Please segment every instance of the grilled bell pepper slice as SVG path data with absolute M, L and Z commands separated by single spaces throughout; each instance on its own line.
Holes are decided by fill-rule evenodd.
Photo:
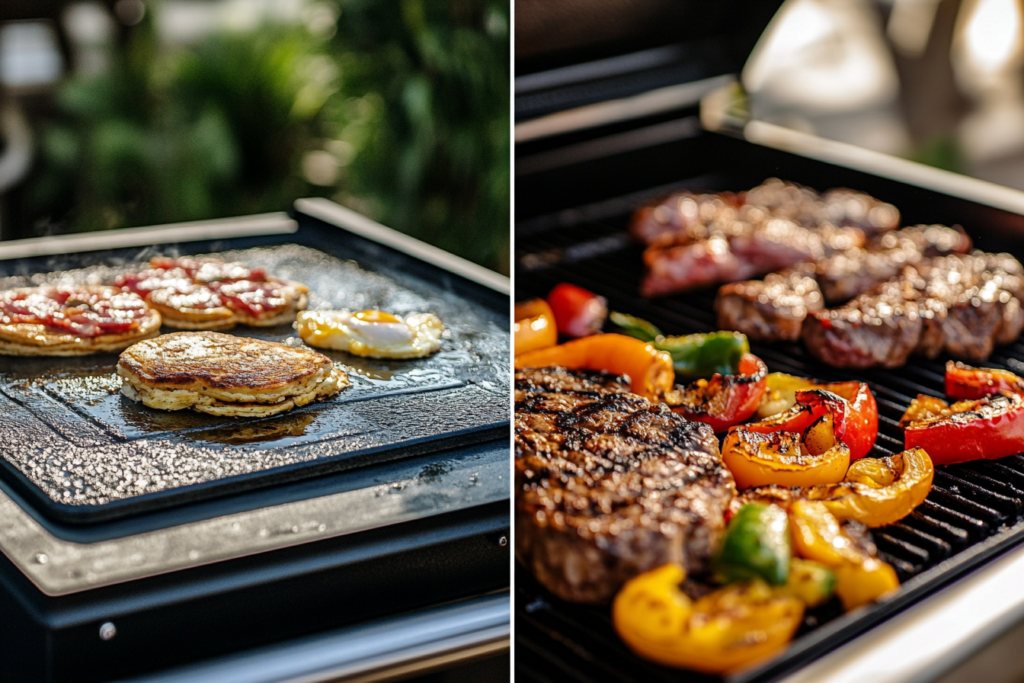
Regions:
M 844 434 L 841 438 L 850 448 L 852 461 L 862 458 L 871 451 L 877 438 L 878 428 L 878 407 L 873 394 L 866 383 L 853 381 L 826 383 L 779 373 L 770 373 L 766 379 L 766 394 L 756 413 L 764 421 L 771 423 L 787 420 L 790 411 L 797 410 L 797 393 L 802 391 L 821 390 L 834 394 L 846 401 Z
M 776 415 L 792 408 L 796 403 L 796 391 L 814 389 L 819 383 L 812 379 L 794 376 L 784 373 L 773 372 L 766 376 L 766 392 L 755 414 L 760 420 Z
M 799 495 L 804 498 L 822 503 L 831 513 L 841 519 L 857 521 L 874 528 L 894 523 L 906 516 L 925 500 L 931 488 L 934 475 L 933 461 L 924 449 L 914 448 L 885 458 L 868 458 L 857 461 L 851 465 L 843 482 L 832 486 L 815 487 L 801 491 Z
M 945 380 L 945 391 L 948 396 L 960 400 L 973 400 L 1004 391 L 1015 393 L 1024 393 L 1024 380 L 1013 373 L 1005 370 L 979 368 L 975 368 L 959 362 L 948 361 L 946 365 Z
M 791 487 L 802 487 L 841 482 L 850 464 L 850 449 L 835 438 L 830 422 L 830 416 L 825 415 L 808 427 L 815 453 L 805 443 L 807 437 L 797 432 L 760 432 L 742 426 L 731 429 L 722 446 L 722 461 L 733 475 L 737 488 L 744 489 L 772 485 Z M 832 431 L 831 439 L 826 435 Z
M 833 569 L 836 576 L 836 592 L 847 611 L 878 600 L 899 588 L 898 578 L 892 567 L 865 551 L 843 529 L 837 518 L 821 502 L 806 500 L 797 500 L 788 508 L 793 531 L 794 550 L 801 557 L 815 561 Z
M 731 584 L 693 601 L 680 588 L 686 572 L 680 565 L 669 564 L 640 575 L 627 582 L 615 598 L 612 609 L 613 623 L 620 637 L 637 655 L 664 665 L 695 670 L 712 674 L 722 674 L 767 659 L 785 648 L 803 619 L 804 604 L 781 588 L 773 588 L 761 580 Z
M 760 404 L 765 388 L 766 367 L 762 360 L 751 354 L 746 354 L 740 359 L 738 372 L 730 375 L 714 374 L 709 380 L 699 379 L 666 395 L 666 400 L 674 411 L 693 421 L 705 422 L 711 426 L 715 432 L 721 432 L 749 418 Z
M 941 399 L 920 396 L 913 402 L 901 422 L 904 427 L 905 445 L 907 449 L 922 448 L 928 452 L 935 464 L 944 465 L 985 458 L 994 459 L 1024 452 L 1024 397 L 1019 393 L 1005 391 L 975 400 L 960 401 L 948 407 Z
M 560 366 L 570 369 L 584 369 L 599 370 L 630 376 L 632 392 L 656 402 L 672 387 L 674 376 L 671 359 L 667 353 L 655 349 L 651 344 L 619 334 L 601 334 L 586 337 L 548 348 L 529 352 L 515 357 L 515 368 Z
M 820 563 L 797 557 L 792 557 L 790 561 L 790 570 L 786 585 L 787 592 L 801 600 L 808 607 L 816 607 L 827 601 L 834 594 L 837 580 L 835 572 Z
M 921 395 L 914 399 L 899 422 L 904 431 L 906 448 L 919 447 L 925 449 L 936 464 L 943 465 L 985 458 L 994 459 L 1024 452 L 1024 380 L 1007 371 L 975 368 L 959 363 L 948 362 L 946 368 L 945 384 L 948 395 L 961 400 L 951 405 L 938 398 Z
M 536 299 L 516 304 L 514 311 L 515 315 L 514 332 L 514 351 L 517 356 L 523 353 L 552 346 L 557 344 L 557 329 L 553 313 L 547 302 L 542 299 Z
M 713 568 L 717 577 L 724 583 L 755 579 L 761 579 L 772 585 L 785 585 L 789 576 L 791 551 L 789 525 L 785 510 L 778 506 L 753 503 L 742 507 L 731 519 L 713 560 Z
M 599 333 L 608 314 L 606 299 L 578 286 L 567 283 L 560 283 L 548 294 L 547 301 L 554 314 L 558 331 L 565 336 L 577 338 Z
M 741 361 L 749 352 L 749 343 L 745 335 L 737 332 L 724 331 L 665 337 L 656 326 L 644 320 L 625 314 L 612 312 L 609 319 L 626 334 L 654 344 L 656 348 L 667 352 L 672 356 L 674 368 L 678 379 L 688 381 L 710 378 L 717 373 L 726 376 L 741 373 Z

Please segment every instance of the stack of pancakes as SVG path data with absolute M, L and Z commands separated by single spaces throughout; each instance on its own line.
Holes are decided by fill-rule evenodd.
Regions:
M 150 407 L 165 410 L 191 409 L 213 415 L 242 417 L 269 416 L 334 395 L 351 384 L 347 375 L 323 355 L 306 348 L 295 348 L 278 343 L 205 331 L 173 333 L 139 343 L 123 351 L 116 371 L 121 378 L 123 394 Z

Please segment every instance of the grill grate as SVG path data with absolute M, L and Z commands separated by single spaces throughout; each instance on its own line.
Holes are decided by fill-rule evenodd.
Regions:
M 642 272 L 641 247 L 631 242 L 626 232 L 628 213 L 587 222 L 582 220 L 568 224 L 552 219 L 517 242 L 517 300 L 546 295 L 557 282 L 571 282 L 607 297 L 610 309 L 630 313 L 651 321 L 673 335 L 717 329 L 713 309 L 714 289 L 651 300 L 638 296 Z M 872 532 L 881 558 L 894 566 L 902 584 L 963 552 L 962 567 L 966 567 L 970 549 L 1020 521 L 1024 504 L 1024 455 L 938 468 L 932 492 L 917 510 L 899 523 Z M 608 608 L 581 607 L 559 601 L 538 585 L 528 571 L 517 565 L 516 586 L 517 674 L 527 681 L 600 681 L 613 677 L 623 681 L 713 681 L 706 676 L 656 666 L 631 654 L 614 634 Z M 916 358 L 900 370 L 843 371 L 826 366 L 813 359 L 799 343 L 753 344 L 751 350 L 766 362 L 770 370 L 829 380 L 859 379 L 870 384 L 879 405 L 879 436 L 872 455 L 880 458 L 902 450 L 903 437 L 897 421 L 917 393 L 944 396 L 944 359 L 932 361 Z M 767 680 L 806 661 L 802 655 L 814 647 L 823 652 L 842 642 L 831 634 L 843 632 L 846 640 L 883 617 L 839 620 L 842 611 L 834 602 L 809 612 L 791 650 L 766 668 L 741 676 L 745 680 Z M 997 348 L 988 365 L 1023 371 L 1024 343 Z M 938 586 L 930 574 L 912 586 L 923 593 Z M 941 578 L 950 578 L 956 570 L 948 567 Z M 871 608 L 882 614 L 885 604 Z M 545 222 L 535 218 L 531 223 L 539 226 Z

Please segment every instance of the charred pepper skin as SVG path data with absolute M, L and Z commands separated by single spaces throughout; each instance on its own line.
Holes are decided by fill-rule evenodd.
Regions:
M 901 421 L 904 428 L 905 448 L 924 448 L 937 466 L 981 459 L 996 459 L 1024 452 L 1024 380 L 1007 371 L 982 369 L 951 362 L 946 367 L 946 391 L 954 398 L 965 399 L 951 405 L 934 397 L 920 396 L 914 400 Z
M 722 432 L 750 418 L 757 409 L 765 392 L 767 369 L 761 358 L 748 353 L 740 359 L 738 372 L 731 375 L 714 374 L 709 380 L 698 380 L 667 395 L 666 399 L 673 411 L 691 420 L 709 424 L 715 432 Z

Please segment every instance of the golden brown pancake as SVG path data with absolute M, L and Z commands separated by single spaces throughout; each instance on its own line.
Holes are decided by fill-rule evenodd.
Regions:
M 0 355 L 29 356 L 76 356 L 104 352 L 120 351 L 137 342 L 155 336 L 159 331 L 161 320 L 159 313 L 146 305 L 141 298 L 113 287 L 97 286 L 35 287 L 0 291 Z M 66 318 L 80 318 L 81 322 L 70 325 L 66 320 L 60 325 L 55 318 L 48 323 L 29 321 L 30 316 L 9 310 L 5 314 L 4 301 L 38 296 L 51 303 L 61 294 L 72 293 L 63 304 L 51 304 L 55 307 L 50 313 L 58 312 Z M 125 324 L 114 317 L 119 313 L 129 314 L 130 324 Z M 104 306 L 111 307 L 101 314 L 95 312 Z M 105 330 L 103 326 L 112 324 L 116 331 Z
M 243 264 L 210 257 L 192 257 L 176 258 L 156 257 L 151 260 L 149 269 L 120 275 L 114 283 L 146 298 L 161 314 L 165 325 L 173 328 L 195 330 L 227 330 L 238 324 L 263 327 L 293 323 L 298 312 L 306 308 L 308 289 L 305 285 L 268 276 L 263 268 L 248 268 Z
M 242 416 L 271 415 L 336 394 L 350 384 L 347 375 L 323 355 L 306 348 L 296 348 L 273 342 L 203 331 L 173 333 L 133 345 L 121 354 L 117 370 L 122 379 L 122 393 L 156 409 L 177 410 L 187 408 L 218 415 Z

